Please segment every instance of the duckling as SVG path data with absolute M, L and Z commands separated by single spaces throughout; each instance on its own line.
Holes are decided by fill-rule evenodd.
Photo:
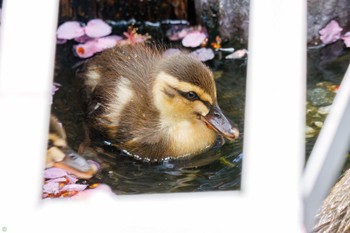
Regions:
M 48 140 L 48 147 L 46 155 L 46 168 L 52 167 L 56 167 L 61 168 L 77 176 L 77 177 L 87 179 L 92 177 L 98 170 L 96 165 L 85 160 L 82 156 L 78 154 L 69 147 L 66 140 L 66 133 L 58 119 L 54 116 L 50 116 L 50 124 Z
M 175 159 L 191 155 L 197 155 L 213 146 L 219 137 L 223 137 L 229 140 L 233 140 L 239 137 L 239 131 L 232 121 L 225 116 L 218 105 L 215 82 L 212 73 L 208 67 L 192 56 L 183 52 L 166 57 L 162 56 L 162 50 L 153 45 L 140 44 L 132 46 L 119 46 L 106 50 L 93 58 L 86 63 L 80 74 L 84 81 L 86 93 L 88 97 L 86 123 L 92 134 L 101 136 L 107 140 L 114 146 L 126 152 L 142 159 L 156 161 L 168 158 Z

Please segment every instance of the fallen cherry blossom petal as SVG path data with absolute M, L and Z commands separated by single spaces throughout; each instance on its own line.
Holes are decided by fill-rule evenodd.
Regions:
M 57 38 L 56 40 L 56 44 L 64 44 L 68 41 L 65 39 L 61 39 Z
M 70 184 L 73 184 L 77 182 L 78 180 L 78 178 L 71 174 L 67 174 L 65 177 L 67 178 Z
M 97 51 L 95 52 L 99 52 L 104 50 L 110 48 L 114 47 L 117 43 L 118 41 L 122 40 L 122 37 L 114 35 L 112 36 L 103 37 L 98 39 L 97 39 L 96 43 L 96 47 Z
M 61 84 L 54 82 L 52 86 L 52 95 L 54 95 L 59 89 L 60 86 L 61 88 Z
M 344 42 L 346 46 L 346 47 L 350 47 L 350 31 L 348 32 L 346 32 L 341 38 Z
M 73 46 L 75 54 L 79 57 L 82 58 L 87 58 L 92 56 L 96 53 L 97 49 L 96 47 L 97 43 L 97 41 L 95 40 L 91 40 L 85 43 L 86 44 L 81 44 Z
M 191 51 L 191 55 L 195 57 L 201 61 L 207 61 L 212 59 L 216 56 L 215 55 L 212 49 L 208 48 L 201 48 L 196 50 L 192 52 Z
M 189 33 L 184 37 L 182 41 L 182 45 L 186 47 L 197 47 L 202 44 L 202 43 L 205 39 L 207 37 L 205 33 L 203 32 L 198 31 L 194 31 Z
M 122 40 L 121 36 L 117 36 L 113 35 L 115 36 L 109 36 L 90 40 L 83 44 L 81 44 L 74 46 L 74 51 L 77 56 L 81 58 L 87 58 L 93 56 L 95 53 L 100 52 L 106 49 L 114 47 L 118 42 Z
M 176 41 L 184 38 L 186 35 L 194 30 L 192 27 L 189 27 L 181 25 L 175 25 L 168 30 L 167 30 L 166 34 L 169 40 L 174 41 Z
M 59 26 L 56 33 L 58 39 L 66 39 L 68 40 L 83 36 L 85 34 L 84 27 L 79 22 L 75 21 L 67 21 Z
M 109 35 L 112 31 L 112 30 L 111 26 L 110 26 L 102 20 L 100 19 L 93 19 L 88 22 L 85 28 L 85 32 L 87 36 L 94 38 L 97 38 Z
M 60 192 L 67 191 L 78 191 L 78 192 L 82 191 L 86 189 L 88 185 L 80 184 L 66 184 L 68 185 L 63 186 L 60 191 Z
M 339 39 L 340 39 L 341 35 L 341 31 L 343 30 L 339 25 L 337 21 L 333 20 L 331 22 L 326 25 L 323 29 L 319 31 L 321 41 L 325 44 L 329 44 L 334 42 Z
M 46 183 L 58 183 L 67 182 L 67 179 L 63 177 L 58 177 L 60 178 L 49 179 L 44 182 Z
M 53 167 L 54 168 L 49 168 L 44 171 L 44 178 L 47 179 L 52 179 L 66 176 L 67 174 L 68 173 L 64 170 L 59 168 L 55 168 Z
M 243 58 L 247 53 L 248 55 L 248 51 L 245 49 L 241 49 L 234 52 L 235 53 L 230 54 L 225 57 L 227 59 L 238 59 Z
M 49 183 L 47 183 L 43 185 L 43 192 L 46 193 L 51 194 L 55 194 L 59 193 L 60 189 L 59 191 L 59 183 L 51 182 Z
M 181 50 L 179 49 L 174 48 L 170 48 L 170 49 L 165 50 L 162 55 L 164 58 L 165 58 L 181 53 Z
M 84 43 L 92 39 L 92 38 L 84 34 L 85 35 L 79 36 L 81 37 L 74 38 L 75 41 L 79 43 Z

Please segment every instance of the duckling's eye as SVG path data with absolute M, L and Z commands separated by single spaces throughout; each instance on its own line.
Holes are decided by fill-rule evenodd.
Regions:
M 49 139 L 48 142 L 48 149 L 49 149 L 54 146 L 53 140 Z
M 192 101 L 200 99 L 199 98 L 198 96 L 195 92 L 191 91 L 189 93 L 188 91 L 185 95 L 185 96 L 187 99 Z

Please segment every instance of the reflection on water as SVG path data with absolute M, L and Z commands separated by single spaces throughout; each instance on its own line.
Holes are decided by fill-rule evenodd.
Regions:
M 139 161 L 121 153 L 113 148 L 104 145 L 98 147 L 98 158 L 102 164 L 102 171 L 90 182 L 101 182 L 109 185 L 115 193 L 122 194 L 151 193 L 185 192 L 198 191 L 225 190 L 236 190 L 240 188 L 240 183 L 244 121 L 245 84 L 246 80 L 246 60 L 224 60 L 218 58 L 207 63 L 214 72 L 217 83 L 218 101 L 224 113 L 237 124 L 241 134 L 240 138 L 232 143 L 226 144 L 222 147 L 213 149 L 193 158 L 184 159 L 179 161 L 167 161 L 160 163 L 151 163 Z M 81 85 L 75 76 L 75 72 L 72 68 L 79 60 L 73 56 L 71 49 L 72 44 L 68 43 L 57 47 L 55 76 L 55 82 L 60 83 L 63 87 L 55 94 L 51 111 L 62 121 L 66 129 L 69 143 L 75 150 L 84 139 L 83 126 L 83 114 L 80 101 Z

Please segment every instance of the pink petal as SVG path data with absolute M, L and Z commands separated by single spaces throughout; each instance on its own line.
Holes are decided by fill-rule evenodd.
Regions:
M 341 31 L 343 30 L 335 20 L 333 20 L 328 24 L 321 30 L 319 32 L 321 36 L 320 37 L 321 41 L 325 44 L 329 44 L 334 42 L 339 39 L 340 39 L 341 35 Z
M 235 53 L 230 54 L 225 57 L 227 59 L 239 59 L 244 57 L 248 52 L 246 49 L 241 49 L 234 52 Z
M 68 40 L 76 38 L 84 35 L 84 29 L 80 23 L 76 21 L 67 21 L 59 26 L 56 33 L 58 39 L 66 39 Z
M 350 47 L 350 31 L 348 32 L 346 32 L 342 37 L 343 40 L 346 46 L 346 47 Z
M 46 193 L 53 194 L 57 194 L 59 191 L 59 183 L 51 182 L 49 183 L 47 183 L 43 185 L 43 192 Z
M 52 86 L 52 95 L 53 95 L 58 91 L 61 86 L 61 84 L 54 82 Z
M 215 55 L 212 49 L 208 48 L 201 48 L 199 49 L 198 49 L 192 52 L 191 55 L 195 57 L 201 61 L 207 61 L 213 59 Z
M 56 183 L 67 182 L 67 179 L 63 177 L 59 177 L 59 178 L 50 179 L 45 181 L 47 183 Z
M 93 19 L 88 22 L 85 28 L 85 32 L 89 37 L 96 38 L 105 36 L 110 34 L 112 30 L 112 28 L 102 20 L 100 19 Z
M 70 184 L 63 186 L 61 190 L 59 191 L 78 191 L 78 192 L 82 191 L 86 189 L 88 185 L 80 184 Z
M 98 53 L 99 52 L 105 50 L 105 49 L 114 47 L 117 43 L 118 41 L 122 40 L 122 37 L 114 35 L 113 36 L 109 36 L 97 39 L 96 48 Z
M 84 34 L 85 35 L 79 36 L 81 37 L 74 38 L 75 41 L 79 43 L 84 43 L 92 39 L 92 38 Z
M 75 178 L 77 177 L 71 174 L 67 174 L 66 177 L 71 185 L 72 184 L 73 184 L 77 182 L 78 180 L 78 178 Z
M 198 29 L 194 28 L 195 27 L 187 27 L 176 25 L 175 25 L 169 29 L 166 33 L 167 36 L 169 40 L 174 41 L 182 39 L 189 33 Z
M 64 170 L 59 168 L 55 168 L 53 167 L 54 168 L 49 168 L 44 171 L 44 178 L 47 179 L 52 179 L 66 176 L 67 174 L 68 173 Z
M 87 58 L 93 56 L 97 51 L 98 53 L 97 42 L 96 40 L 90 40 L 84 44 L 80 44 L 73 47 L 76 55 L 81 58 Z
M 64 44 L 68 41 L 65 39 L 59 39 L 57 38 L 56 40 L 56 44 Z
M 181 53 L 181 50 L 179 49 L 174 48 L 170 48 L 170 49 L 165 50 L 162 55 L 162 56 L 166 58 L 177 54 Z
M 182 45 L 186 47 L 196 47 L 202 44 L 202 43 L 206 37 L 207 37 L 205 33 L 198 31 L 194 31 L 189 33 L 184 37 L 182 41 Z
M 147 35 L 136 34 L 135 36 L 134 34 L 134 43 L 141 43 L 149 39 L 151 37 Z

